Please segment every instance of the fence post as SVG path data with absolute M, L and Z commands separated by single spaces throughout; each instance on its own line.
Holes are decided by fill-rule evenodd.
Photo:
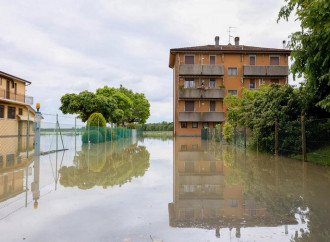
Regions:
M 237 139 L 236 134 L 236 125 L 234 125 L 234 143 L 236 146 L 236 137 Z
M 28 116 L 27 120 L 28 118 L 27 125 L 27 136 L 26 134 L 27 138 L 26 142 L 27 146 L 27 157 L 29 157 L 29 142 L 30 128 L 30 111 L 28 108 Z
M 301 132 L 302 140 L 302 161 L 305 162 L 306 162 L 307 158 L 306 160 L 306 140 L 305 125 L 305 116 L 301 116 L 301 130 L 302 134 Z
M 37 103 L 37 111 L 35 115 L 35 133 L 35 155 L 38 156 L 40 155 L 40 140 L 41 118 L 41 112 L 39 111 L 40 107 L 40 103 Z
M 278 127 L 279 123 L 278 125 L 278 121 L 279 120 L 275 119 L 275 155 L 278 155 L 279 147 Z
M 246 148 L 247 144 L 246 146 L 247 142 L 247 138 L 246 135 L 247 137 L 246 132 L 246 126 L 244 126 L 244 148 Z
M 58 152 L 58 124 L 59 126 L 58 119 L 58 114 L 56 114 L 56 152 Z

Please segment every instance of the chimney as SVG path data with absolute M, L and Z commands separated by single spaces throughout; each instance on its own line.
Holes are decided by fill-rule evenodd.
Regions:
M 282 43 L 283 43 L 283 49 L 286 49 L 286 41 L 284 39 Z
M 216 36 L 215 39 L 215 45 L 218 46 L 219 46 L 219 40 L 220 40 L 219 36 Z
M 239 46 L 239 37 L 235 37 L 234 41 L 235 39 L 235 46 Z

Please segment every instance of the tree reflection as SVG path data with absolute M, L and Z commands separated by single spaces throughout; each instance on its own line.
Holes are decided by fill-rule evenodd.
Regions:
M 63 166 L 60 170 L 60 184 L 66 187 L 74 187 L 76 186 L 81 189 L 89 189 L 95 186 L 101 186 L 106 189 L 109 186 L 122 185 L 131 181 L 133 177 L 143 176 L 149 167 L 149 157 L 150 155 L 146 147 L 135 144 L 132 144 L 126 141 L 120 141 L 116 142 L 110 142 L 101 144 L 87 145 L 83 145 L 81 150 L 74 159 L 74 166 Z

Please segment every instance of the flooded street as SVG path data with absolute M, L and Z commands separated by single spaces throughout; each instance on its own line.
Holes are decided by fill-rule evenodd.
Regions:
M 53 153 L 41 156 L 39 160 L 33 156 L 33 141 L 17 141 L 17 138 L 0 138 L 0 241 L 177 241 L 330 241 L 330 169 L 328 168 L 281 157 L 258 153 L 195 138 L 157 139 L 129 139 L 99 144 L 81 145 L 81 137 L 64 136 L 65 152 Z M 42 136 L 41 150 L 45 152 L 54 149 L 54 136 Z

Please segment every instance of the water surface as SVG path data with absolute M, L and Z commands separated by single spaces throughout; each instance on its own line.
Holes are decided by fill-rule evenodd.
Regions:
M 150 241 L 158 239 L 167 241 L 329 241 L 330 219 L 330 169 L 298 161 L 244 150 L 211 142 L 202 142 L 199 138 L 155 139 L 128 139 L 96 145 L 81 145 L 80 137 L 64 136 L 64 146 L 70 150 L 37 157 L 33 157 L 33 142 L 14 138 L 0 139 L 0 241 Z M 54 150 L 56 138 L 50 135 L 42 137 L 42 151 Z

